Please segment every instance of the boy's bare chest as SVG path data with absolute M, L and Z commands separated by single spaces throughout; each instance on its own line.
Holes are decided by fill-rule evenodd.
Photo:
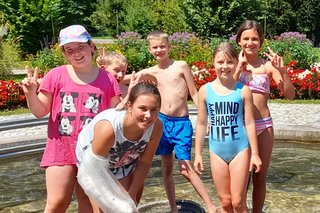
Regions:
M 157 78 L 159 84 L 176 84 L 184 81 L 182 73 L 178 71 L 170 70 L 162 70 L 157 72 L 155 77 Z

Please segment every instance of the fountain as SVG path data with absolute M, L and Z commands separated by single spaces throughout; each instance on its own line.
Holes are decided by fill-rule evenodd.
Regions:
M 320 212 L 319 199 L 320 201 L 320 182 L 318 181 L 320 174 L 320 144 L 316 143 L 308 144 L 276 141 L 267 181 L 267 195 L 265 205 L 265 212 L 288 212 L 292 213 L 299 212 Z M 15 212 L 42 212 L 45 204 L 45 194 L 44 171 L 39 168 L 39 162 L 41 157 L 41 153 L 24 156 L 0 159 L 0 213 Z M 145 189 L 139 207 L 141 212 L 169 212 L 169 208 L 166 202 L 166 195 L 162 184 L 161 171 L 161 162 L 159 157 L 155 157 L 151 170 L 145 184 Z M 204 204 L 196 193 L 191 184 L 178 174 L 177 163 L 174 175 L 176 186 L 177 199 L 186 200 L 185 205 L 192 204 L 204 207 Z M 208 147 L 204 147 L 205 172 L 202 176 L 203 181 L 213 198 L 216 205 L 218 205 L 217 195 L 212 182 L 210 171 L 209 157 L 206 151 Z M 76 212 L 76 203 L 74 199 L 71 205 L 67 211 L 71 213 Z M 249 207 L 251 198 L 248 196 Z M 251 194 L 251 188 L 249 188 L 249 195 Z

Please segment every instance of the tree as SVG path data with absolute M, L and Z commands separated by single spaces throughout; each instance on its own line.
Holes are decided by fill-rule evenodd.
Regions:
M 160 0 L 156 0 L 154 4 L 152 5 L 152 9 L 150 13 L 151 19 L 155 24 L 156 29 L 160 29 L 170 34 L 177 32 L 190 32 L 191 30 L 190 26 L 186 23 L 186 18 L 183 10 L 180 5 L 184 1 L 182 0 L 165 0 L 167 1 Z
M 267 2 L 267 6 L 268 10 L 266 18 L 267 28 L 267 32 L 266 34 L 271 38 L 282 33 L 282 32 L 289 31 L 290 29 L 290 24 L 291 26 L 293 25 L 289 22 L 295 23 L 296 21 L 296 17 L 291 5 L 287 2 L 285 1 L 273 0 L 268 0 Z
M 124 21 L 126 13 L 125 10 L 125 0 L 99 0 L 95 5 L 94 3 L 95 9 L 95 10 L 90 17 L 91 24 L 99 33 L 100 34 L 105 35 L 114 36 L 118 35 L 121 31 L 124 31 L 125 22 Z
M 145 37 L 149 32 L 158 27 L 153 19 L 151 15 L 153 2 L 148 0 L 138 0 L 132 1 L 128 0 L 125 6 L 126 15 L 125 18 L 125 27 L 124 27 L 126 31 L 132 31 L 137 32 Z
M 243 21 L 248 19 L 255 20 L 261 22 L 264 18 L 265 10 L 263 6 L 262 0 L 217 0 L 184 0 L 182 5 L 185 12 L 186 19 L 187 23 L 191 26 L 192 30 L 202 37 L 210 38 L 216 36 L 229 36 L 234 33 Z
M 20 47 L 24 55 L 35 53 L 39 50 L 52 44 L 57 36 L 58 32 L 61 28 L 71 24 L 82 24 L 87 25 L 88 21 L 85 17 L 92 12 L 91 4 L 96 1 L 81 0 L 83 1 L 55 0 L 0 0 L 0 10 L 3 11 L 8 28 L 8 35 L 11 39 L 20 40 Z

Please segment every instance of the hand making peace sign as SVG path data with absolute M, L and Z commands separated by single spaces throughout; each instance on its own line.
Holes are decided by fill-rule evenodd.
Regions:
M 283 58 L 276 53 L 269 47 L 268 46 L 269 54 L 265 52 L 263 53 L 264 55 L 265 56 L 270 60 L 273 66 L 281 72 L 287 71 L 286 70 L 286 66 L 284 64 Z
M 35 93 L 38 87 L 38 78 L 39 70 L 40 70 L 37 66 L 34 70 L 34 71 L 28 66 L 26 66 L 25 69 L 27 73 L 27 77 L 22 80 L 22 84 L 23 90 L 25 94 L 31 93 Z
M 99 56 L 100 56 L 104 57 L 105 55 L 105 47 L 100 48 L 98 50 Z

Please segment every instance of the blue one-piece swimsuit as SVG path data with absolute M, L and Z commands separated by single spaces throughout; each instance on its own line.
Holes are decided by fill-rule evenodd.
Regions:
M 249 147 L 248 137 L 244 125 L 244 113 L 242 97 L 241 90 L 242 92 L 243 84 L 238 82 L 233 92 L 227 95 L 222 96 L 218 94 L 214 91 L 209 83 L 206 84 L 206 103 L 209 121 L 210 125 L 209 140 L 209 150 L 217 155 L 227 163 L 230 163 L 235 156 L 242 151 Z

